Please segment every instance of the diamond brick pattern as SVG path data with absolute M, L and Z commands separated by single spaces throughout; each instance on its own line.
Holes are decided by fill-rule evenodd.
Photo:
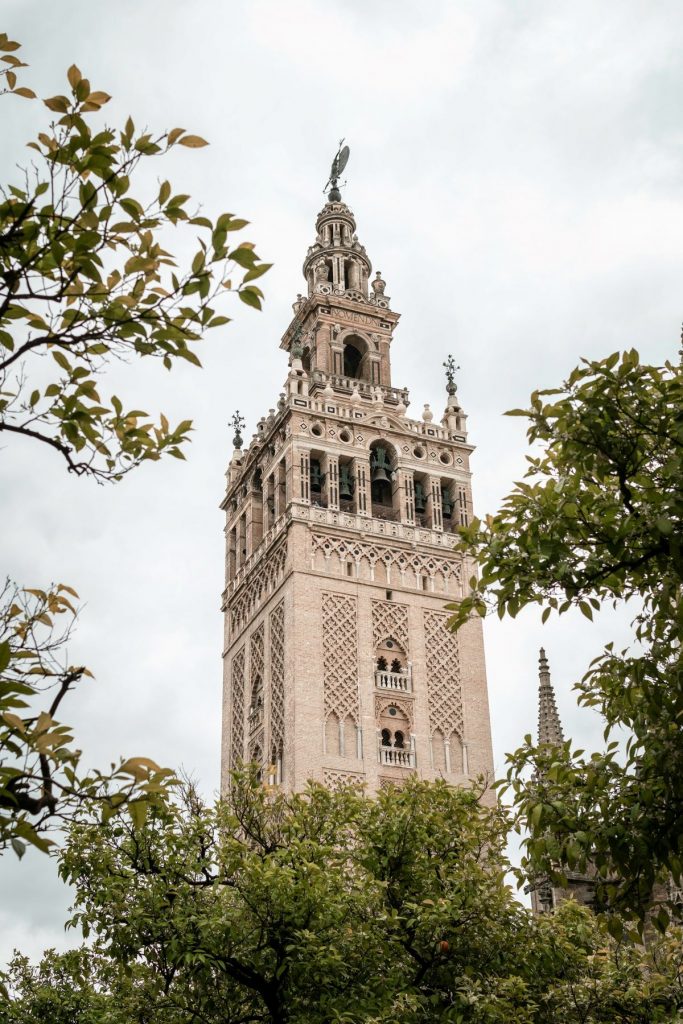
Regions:
M 232 682 L 231 705 L 231 753 L 230 766 L 233 771 L 238 767 L 244 756 L 244 700 L 245 678 L 245 650 L 243 646 L 238 653 L 233 657 L 231 678 Z
M 285 726 L 285 664 L 284 659 L 285 639 L 284 620 L 284 601 L 281 601 L 271 613 L 270 618 L 270 668 L 271 690 L 270 725 L 271 746 L 273 754 L 273 762 L 282 751 L 284 746 Z
M 447 629 L 448 614 L 424 610 L 424 619 L 429 714 L 431 734 L 438 728 L 446 738 L 454 732 L 462 739 L 463 735 L 463 715 L 458 637 Z
M 324 702 L 325 720 L 333 711 L 342 722 L 349 714 L 355 723 L 359 724 L 358 671 L 357 606 L 356 597 L 326 592 L 322 596 L 322 623 Z
M 391 638 L 397 643 L 406 654 L 409 650 L 409 631 L 407 606 L 395 602 L 379 601 L 372 601 L 372 610 L 373 642 L 375 648 L 381 646 L 386 639 Z

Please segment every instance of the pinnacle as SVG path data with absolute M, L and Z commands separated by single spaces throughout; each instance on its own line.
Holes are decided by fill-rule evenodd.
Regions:
M 539 703 L 538 740 L 539 744 L 561 745 L 564 741 L 561 723 L 555 700 L 554 691 L 550 679 L 550 673 L 548 661 L 546 657 L 545 650 L 541 648 L 539 654 Z

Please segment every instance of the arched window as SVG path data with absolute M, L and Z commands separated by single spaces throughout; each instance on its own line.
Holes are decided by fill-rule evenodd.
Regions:
M 311 352 L 310 347 L 306 347 L 303 353 L 301 358 L 303 370 L 307 373 L 310 373 L 311 367 Z
M 404 736 L 403 731 L 397 730 L 394 735 L 394 747 L 401 749 L 405 748 L 404 747 Z
M 385 728 L 381 730 L 381 740 L 382 746 L 386 747 L 390 747 L 392 745 L 391 740 L 391 733 L 389 729 Z
M 402 673 L 402 668 L 401 661 L 396 658 L 391 661 L 391 667 L 390 671 L 393 673 Z
M 260 676 L 256 675 L 252 684 L 251 705 L 250 709 L 252 712 L 263 706 L 262 681 Z
M 357 346 L 351 342 L 344 344 L 343 361 L 343 372 L 345 376 L 358 379 L 360 377 L 359 370 L 363 358 L 363 354 Z
M 377 660 L 377 670 L 382 672 L 387 671 L 387 661 L 384 656 L 380 656 Z

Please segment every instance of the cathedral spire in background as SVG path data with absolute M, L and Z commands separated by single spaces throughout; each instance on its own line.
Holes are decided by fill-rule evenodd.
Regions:
M 538 740 L 539 744 L 561 745 L 564 741 L 561 723 L 555 700 L 554 691 L 551 683 L 549 665 L 543 647 L 539 653 L 539 705 Z

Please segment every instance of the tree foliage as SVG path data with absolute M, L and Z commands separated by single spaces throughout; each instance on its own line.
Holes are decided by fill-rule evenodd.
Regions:
M 295 797 L 261 786 L 253 774 L 236 777 L 230 799 L 212 808 L 203 807 L 190 791 L 184 805 L 154 807 L 143 826 L 118 818 L 103 826 L 75 826 L 62 859 L 62 873 L 75 884 L 77 909 L 73 921 L 88 933 L 92 946 L 59 957 L 50 951 L 37 968 L 17 954 L 6 975 L 6 1024 L 30 1024 L 66 1020 L 73 1024 L 163 1021 L 172 1024 L 317 1024 L 422 1024 L 478 1022 L 489 1024 L 583 1024 L 672 1021 L 683 1005 L 680 935 L 675 933 L 646 949 L 610 939 L 599 920 L 572 902 L 540 920 L 515 901 L 504 881 L 506 824 L 502 813 L 479 806 L 476 793 L 414 781 L 371 798 L 349 789 L 334 793 L 316 785 Z
M 594 864 L 598 872 L 598 903 L 643 918 L 654 884 L 671 876 L 680 886 L 683 867 L 683 779 L 681 642 L 683 555 L 683 375 L 680 365 L 644 366 L 634 350 L 599 361 L 586 361 L 572 372 L 562 388 L 533 393 L 530 408 L 509 413 L 529 418 L 528 439 L 542 451 L 529 456 L 526 479 L 516 484 L 496 515 L 463 531 L 463 549 L 477 561 L 482 575 L 451 620 L 456 629 L 471 613 L 515 616 L 523 607 L 539 605 L 543 620 L 577 607 L 589 620 L 604 604 L 634 603 L 633 644 L 620 652 L 610 642 L 577 685 L 580 703 L 596 708 L 605 719 L 606 750 L 588 755 L 567 745 L 551 751 L 535 746 L 530 739 L 511 756 L 507 782 L 513 791 L 520 824 L 527 829 L 525 872 L 549 875 L 561 884 L 565 871 Z
M 71 599 L 78 597 L 72 589 L 61 584 L 47 591 L 35 590 L 22 591 L 8 583 L 0 597 L 0 849 L 10 845 L 21 858 L 28 842 L 45 851 L 49 847 L 46 828 L 70 819 L 85 802 L 100 802 L 105 820 L 123 804 L 138 821 L 145 812 L 146 801 L 165 791 L 174 775 L 146 758 L 129 758 L 105 773 L 99 771 L 79 772 L 80 751 L 75 747 L 72 730 L 56 718 L 63 700 L 75 685 L 93 675 L 85 666 L 68 664 L 64 659 L 76 610 Z M 49 695 L 50 701 L 46 709 L 40 709 L 40 704 Z
M 246 305 L 260 309 L 262 294 L 255 281 L 268 270 L 248 241 L 233 241 L 248 222 L 225 212 L 214 221 L 189 210 L 190 196 L 174 190 L 168 180 L 138 192 L 136 182 L 147 180 L 144 166 L 168 156 L 175 147 L 202 148 L 206 141 L 180 128 L 157 133 L 136 129 L 130 117 L 120 131 L 100 122 L 101 109 L 111 97 L 95 89 L 74 64 L 67 70 L 68 93 L 43 100 L 55 118 L 30 146 L 32 161 L 16 183 L 0 189 L 0 432 L 4 443 L 16 436 L 56 451 L 73 474 L 114 482 L 139 464 L 168 454 L 181 459 L 193 424 L 189 418 L 172 427 L 163 413 L 156 424 L 140 409 L 126 409 L 118 395 L 103 396 L 103 376 L 113 362 L 155 357 L 169 370 L 180 360 L 200 366 L 197 350 L 205 332 L 229 322 L 220 309 L 222 295 L 235 291 Z M 172 782 L 172 775 L 145 757 L 128 758 L 107 772 L 81 773 L 73 732 L 61 720 L 62 701 L 90 672 L 68 663 L 65 648 L 72 627 L 74 591 L 66 585 L 23 589 L 7 584 L 0 605 L 0 851 L 10 844 L 21 857 L 28 842 L 47 848 L 46 828 L 71 816 L 84 799 L 100 798 L 104 817 L 124 806 L 140 821 L 148 802 Z M 18 75 L 27 65 L 16 55 L 20 44 L 0 32 L 0 77 L 5 104 L 36 97 L 31 89 L 18 83 Z M 197 246 L 187 263 L 174 257 L 170 244 Z
M 172 427 L 163 415 L 154 424 L 141 409 L 126 409 L 118 395 L 105 396 L 98 378 L 113 359 L 158 358 L 168 370 L 179 360 L 201 365 L 196 351 L 205 331 L 225 325 L 230 319 L 218 310 L 221 293 L 235 290 L 245 304 L 260 309 L 262 294 L 255 282 L 270 266 L 260 262 L 251 243 L 232 239 L 248 222 L 225 212 L 215 220 L 188 210 L 191 196 L 175 191 L 166 179 L 152 193 L 133 195 L 133 179 L 144 164 L 164 158 L 175 146 L 204 147 L 206 141 L 179 128 L 157 133 L 137 129 L 130 117 L 121 130 L 94 123 L 110 96 L 94 88 L 74 64 L 68 71 L 69 92 L 43 101 L 57 117 L 29 146 L 35 156 L 19 182 L 0 191 L 0 431 L 41 442 L 59 453 L 73 473 L 114 481 L 145 460 L 158 460 L 164 453 L 180 458 L 192 424 L 188 419 Z M 198 235 L 196 252 L 182 269 L 168 247 L 175 227 Z M 2 35 L 0 45 L 8 65 L 3 74 L 13 93 L 27 96 L 30 91 L 16 85 L 16 68 L 26 66 L 12 53 L 19 45 Z

